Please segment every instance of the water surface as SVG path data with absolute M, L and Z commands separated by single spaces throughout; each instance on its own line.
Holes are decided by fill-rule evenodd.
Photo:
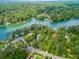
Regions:
M 71 26 L 74 26 L 79 25 L 79 19 L 72 19 L 68 21 L 61 21 L 56 23 L 52 22 L 45 20 L 47 21 L 39 21 L 34 18 L 32 18 L 29 22 L 25 22 L 18 24 L 9 25 L 5 25 L 5 27 L 0 27 L 0 40 L 5 40 L 9 38 L 10 34 L 7 33 L 9 33 L 17 30 L 18 29 L 22 29 L 26 27 L 27 28 L 34 24 L 40 24 L 46 26 L 47 26 L 53 29 L 57 29 L 61 27 L 63 27 L 67 28 Z

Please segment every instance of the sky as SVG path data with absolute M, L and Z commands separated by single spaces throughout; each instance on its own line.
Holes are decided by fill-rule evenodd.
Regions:
M 17 0 L 20 1 L 79 1 L 77 0 Z
M 23 0 L 26 1 L 60 1 L 58 0 Z
M 78 1 L 78 0 L 20 0 L 20 1 Z M 19 0 L 18 0 L 19 1 Z
M 79 1 L 79 0 L 0 0 L 3 1 Z

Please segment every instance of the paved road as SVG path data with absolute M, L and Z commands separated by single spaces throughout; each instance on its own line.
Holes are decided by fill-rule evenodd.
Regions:
M 53 59 L 65 59 L 65 58 L 53 55 L 50 53 L 44 52 L 40 50 L 36 49 L 34 52 L 47 56 L 52 58 Z
M 50 53 L 48 53 L 38 49 L 33 48 L 35 47 L 29 46 L 25 49 L 33 53 L 34 52 L 41 54 L 45 56 L 51 57 L 53 59 L 67 59 L 65 58 L 53 55 Z
M 67 59 L 65 58 L 53 55 L 50 53 L 45 52 L 41 50 L 35 48 L 31 46 L 29 46 L 25 49 L 33 53 L 34 52 L 41 54 L 45 56 L 51 57 L 53 59 Z M 5 46 L 2 50 L 4 50 L 12 43 L 16 44 L 14 43 L 21 41 L 23 41 L 26 45 L 27 42 L 21 37 L 16 39 L 15 40 L 10 43 L 9 43 L 6 45 Z M 17 47 L 16 45 L 15 47 Z

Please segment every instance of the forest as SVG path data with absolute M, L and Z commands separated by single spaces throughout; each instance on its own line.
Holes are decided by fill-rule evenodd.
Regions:
M 33 17 L 39 20 L 50 20 L 52 22 L 57 22 L 62 20 L 67 21 L 65 20 L 70 20 L 72 18 L 79 18 L 79 4 L 72 4 L 72 5 L 67 3 L 61 2 L 63 3 L 53 2 L 48 2 L 44 3 L 40 2 L 41 3 L 1 3 L 0 6 L 0 22 L 1 26 L 3 24 L 12 24 L 21 22 L 26 21 L 32 18 Z
M 9 39 L 4 40 L 0 40 L 0 59 L 56 59 L 57 56 L 57 59 L 61 58 L 62 59 L 79 59 L 79 25 L 70 26 L 67 27 L 69 28 L 63 27 L 62 27 L 58 24 L 60 27 L 61 28 L 51 28 L 50 26 L 46 25 L 45 26 L 37 23 L 38 24 L 33 24 L 33 25 L 26 28 L 27 27 L 24 27 L 20 29 L 16 29 L 18 26 L 22 27 L 23 25 L 28 26 L 28 24 L 25 25 L 25 23 L 30 21 L 30 19 L 35 18 L 37 20 L 42 21 L 47 20 L 51 23 L 57 23 L 63 21 L 64 21 L 63 23 L 67 21 L 72 20 L 72 18 L 75 19 L 79 20 L 79 4 L 72 3 L 68 2 L 67 3 L 65 2 L 44 2 L 46 3 L 42 2 L 38 3 L 37 1 L 37 3 L 21 2 L 16 3 L 18 2 L 14 3 L 0 3 L 0 35 L 2 35 L 1 31 L 4 29 L 6 29 L 7 30 L 2 32 L 4 33 L 9 31 L 8 27 L 6 26 L 9 25 L 10 29 L 14 29 L 11 27 L 13 27 L 17 30 L 10 31 L 9 33 L 11 37 L 7 38 Z M 73 25 L 75 23 L 71 24 Z M 53 26 L 55 24 L 51 25 Z M 3 26 L 4 24 L 5 28 Z M 66 25 L 68 24 L 67 22 Z M 20 24 L 21 23 L 23 24 Z M 21 25 L 18 25 L 19 24 Z

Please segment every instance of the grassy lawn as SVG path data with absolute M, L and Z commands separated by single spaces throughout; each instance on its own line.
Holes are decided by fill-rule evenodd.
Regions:
M 0 44 L 0 49 L 4 47 L 4 44 Z

